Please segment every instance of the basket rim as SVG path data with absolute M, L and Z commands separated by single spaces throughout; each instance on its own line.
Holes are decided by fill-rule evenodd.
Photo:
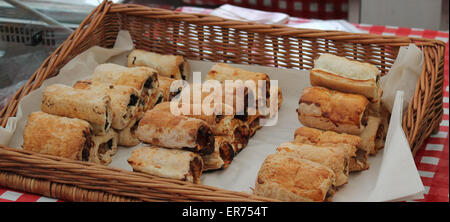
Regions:
M 441 40 L 436 39 L 401 36 L 382 35 L 367 33 L 354 33 L 345 31 L 331 30 L 324 30 L 305 28 L 296 28 L 288 26 L 284 24 L 262 24 L 254 22 L 243 21 L 224 18 L 209 14 L 189 13 L 159 8 L 155 8 L 136 4 L 131 4 L 111 3 L 110 13 L 124 13 L 132 15 L 140 15 L 139 10 L 141 10 L 147 13 L 152 12 L 157 15 L 160 14 L 160 18 L 183 19 L 192 18 L 188 22 L 210 25 L 209 22 L 220 22 L 220 26 L 226 27 L 228 26 L 233 27 L 237 27 L 244 30 L 252 30 L 252 32 L 256 32 L 260 29 L 273 30 L 266 33 L 273 33 L 278 36 L 285 35 L 291 35 L 297 33 L 301 34 L 306 33 L 327 34 L 325 33 L 338 35 L 338 34 L 354 36 L 376 37 L 382 39 L 391 40 L 398 40 L 401 42 L 415 43 L 417 45 L 423 45 L 420 43 L 432 43 L 444 46 L 447 44 Z M 408 41 L 401 41 L 399 40 L 410 40 Z M 170 16 L 172 15 L 178 15 L 176 16 Z M 153 18 L 156 16 L 150 16 Z

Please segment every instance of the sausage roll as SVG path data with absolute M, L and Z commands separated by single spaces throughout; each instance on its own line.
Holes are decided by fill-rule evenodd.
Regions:
M 317 145 L 294 143 L 284 143 L 279 145 L 276 152 L 288 155 L 293 155 L 299 158 L 308 160 L 322 164 L 330 168 L 334 172 L 335 176 L 335 181 L 333 181 L 333 185 L 337 187 L 347 183 L 349 174 L 349 158 L 348 154 L 342 150 L 336 149 L 331 148 L 325 145 Z
M 44 90 L 41 105 L 41 110 L 47 113 L 62 116 L 73 118 L 77 118 L 85 120 L 92 124 L 95 134 L 103 134 L 107 132 L 111 126 L 113 114 L 111 108 L 111 99 L 104 91 L 94 90 L 76 89 L 72 87 L 60 84 L 54 84 L 49 86 Z
M 299 106 L 297 110 L 299 121 L 306 126 L 327 130 L 335 131 L 341 133 L 347 133 L 357 135 L 361 133 L 367 124 L 367 106 L 369 102 L 364 96 L 353 94 L 348 94 L 330 90 L 322 87 L 308 87 L 303 90 L 303 92 L 299 102 Z
M 141 142 L 138 138 L 136 134 L 136 130 L 137 130 L 140 119 L 136 118 L 134 118 L 130 123 L 130 124 L 123 129 L 119 131 L 118 132 L 119 136 L 119 140 L 118 144 L 122 146 L 125 146 L 130 147 L 135 146 Z
M 296 130 L 294 136 L 294 143 L 303 143 L 317 145 L 326 145 L 333 148 L 340 149 L 344 150 L 350 157 L 349 168 L 349 172 L 365 170 L 369 168 L 369 163 L 367 163 L 369 152 L 362 147 L 361 148 L 362 139 L 358 136 L 343 133 L 341 134 L 331 131 L 324 131 L 312 128 L 306 127 L 301 127 Z
M 232 144 L 230 143 L 228 138 L 224 136 L 215 136 L 215 149 L 213 153 L 208 155 L 202 155 L 202 156 L 204 163 L 204 171 L 222 169 L 224 169 L 228 167 L 235 155 L 235 153 Z
M 261 129 L 262 127 L 260 124 L 260 118 L 264 116 L 260 115 L 258 111 L 256 109 L 256 114 L 254 115 L 248 115 L 248 116 L 244 123 L 246 124 L 249 130 L 249 135 L 251 138 L 255 134 L 257 130 Z
M 242 69 L 233 67 L 227 64 L 222 63 L 218 63 L 213 66 L 208 73 L 206 80 L 217 80 L 223 84 L 224 84 L 226 80 L 241 80 L 245 83 L 247 80 L 251 81 L 255 84 L 255 88 L 252 88 L 248 93 L 252 95 L 255 100 L 257 108 L 261 100 L 266 100 L 270 95 L 270 79 L 268 75 L 264 73 L 254 72 L 249 71 Z M 261 92 L 260 90 L 263 90 L 264 85 L 261 85 L 258 80 L 262 80 L 265 81 L 265 92 Z
M 277 199 L 282 201 L 297 202 L 317 202 L 328 201 L 335 192 L 332 184 L 335 176 L 332 170 L 321 164 L 304 159 L 298 158 L 292 155 L 284 155 L 279 153 L 268 155 L 264 161 L 258 173 L 255 185 L 254 194 L 260 196 Z
M 377 133 L 380 125 L 381 119 L 382 118 L 371 116 L 369 116 L 368 121 L 367 127 L 364 130 L 359 136 L 361 137 L 362 141 L 361 146 L 366 150 L 368 150 L 371 155 L 375 155 L 377 152 L 376 145 Z
M 173 82 L 177 79 L 174 79 L 159 75 L 158 78 L 159 83 L 159 87 L 162 91 L 163 95 L 163 101 L 165 102 L 170 101 L 181 92 L 183 88 L 182 89 L 181 85 L 178 87 L 174 86 L 176 85 L 172 86 L 177 88 L 176 89 L 175 91 L 171 91 L 171 87 Z
M 113 84 L 114 85 L 123 85 L 132 87 L 136 89 L 140 93 L 141 103 L 144 111 L 150 108 L 151 105 L 150 100 L 156 101 L 155 96 L 156 98 L 159 91 L 158 72 L 152 68 L 144 67 L 134 67 L 130 68 L 115 64 L 109 63 L 105 63 L 107 64 L 102 64 L 96 67 L 92 76 L 91 80 L 96 81 Z
M 210 126 L 203 120 L 191 118 L 183 116 L 176 116 L 171 113 L 152 109 L 147 111 L 139 122 L 136 134 L 141 141 L 162 147 L 182 149 L 186 149 L 192 151 L 199 152 L 203 154 L 211 154 L 214 150 L 214 137 Z
M 130 164 L 134 171 L 142 172 L 161 177 L 174 179 L 191 182 L 196 184 L 200 184 L 200 177 L 202 173 L 204 165 L 203 166 L 203 161 L 200 155 L 189 151 L 182 150 L 168 149 L 154 146 L 142 145 L 133 151 L 131 155 L 128 159 L 128 163 Z
M 228 128 L 232 130 L 228 131 L 231 133 L 226 136 L 228 136 L 234 149 L 235 153 L 239 152 L 247 146 L 250 136 L 250 131 L 247 125 L 242 122 L 242 121 L 238 119 L 234 119 L 228 122 L 224 123 L 229 124 Z
M 82 81 L 75 82 L 74 88 L 79 89 L 84 89 L 101 90 L 105 92 L 111 99 L 112 121 L 111 126 L 115 129 L 119 130 L 124 128 L 129 125 L 133 118 L 137 116 L 139 112 L 139 94 L 137 90 L 131 87 L 118 85 L 113 85 L 106 83 L 99 82 L 87 80 Z
M 363 95 L 373 102 L 380 100 L 381 96 L 381 88 L 379 83 L 380 75 L 380 70 L 374 65 L 330 54 L 323 54 L 315 60 L 314 67 L 310 72 L 310 81 L 312 86 L 320 86 L 344 92 L 345 93 L 353 93 Z
M 112 160 L 111 156 L 112 157 L 117 151 L 118 140 L 119 140 L 118 134 L 114 129 L 110 129 L 103 135 L 94 136 L 92 140 L 94 144 L 93 149 L 91 149 L 90 157 L 90 162 L 92 162 L 104 165 L 108 165 Z
M 190 84 L 188 88 L 183 89 L 180 96 L 176 101 L 181 103 L 202 104 L 207 104 L 213 107 L 213 104 L 225 104 L 231 107 L 231 111 L 238 119 L 245 120 L 247 117 L 247 109 L 250 101 L 253 96 L 247 92 L 249 92 L 247 88 L 240 84 L 234 84 L 226 88 L 225 84 L 219 85 L 220 91 L 216 92 L 215 88 L 211 88 L 210 92 L 203 92 L 202 89 L 210 87 L 214 87 L 203 82 L 202 84 Z M 189 92 L 189 102 L 184 100 L 183 95 Z M 225 109 L 226 112 L 230 109 Z M 229 112 L 225 113 L 229 115 Z
M 128 59 L 128 67 L 143 66 L 149 67 L 158 70 L 160 75 L 171 78 L 178 79 L 187 80 L 189 77 L 190 68 L 188 63 L 183 56 L 177 55 L 165 55 L 147 51 L 136 49 L 129 54 Z
M 46 154 L 77 160 L 86 161 L 106 165 L 111 162 L 111 156 L 115 154 L 117 150 L 117 134 L 112 128 L 103 135 L 94 136 L 92 128 L 88 122 L 80 119 L 65 117 L 49 114 L 40 111 L 31 113 L 28 118 L 23 137 L 24 140 L 23 145 L 23 149 Z

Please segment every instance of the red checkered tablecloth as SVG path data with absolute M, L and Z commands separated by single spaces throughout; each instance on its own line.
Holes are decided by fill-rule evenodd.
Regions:
M 449 32 L 420 29 L 396 27 L 390 26 L 380 26 L 361 24 L 355 24 L 356 27 L 368 33 L 383 35 L 408 36 L 441 40 L 447 44 L 445 56 L 445 66 L 444 70 L 445 74 L 444 89 L 444 113 L 439 132 L 430 136 L 418 152 L 414 159 L 426 191 L 423 199 L 413 201 L 428 202 L 449 202 L 449 50 Z M 41 202 L 62 201 L 33 194 L 25 193 L 18 191 L 0 187 L 0 202 Z M 178 11 L 207 14 L 211 12 L 211 9 L 195 8 L 191 7 L 179 8 Z M 287 24 L 291 24 L 308 22 L 308 19 L 296 18 L 291 18 Z

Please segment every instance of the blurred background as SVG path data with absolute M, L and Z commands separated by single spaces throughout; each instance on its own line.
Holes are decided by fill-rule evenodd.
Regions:
M 448 32 L 449 5 L 447 0 L 353 0 L 112 0 L 117 3 L 129 3 L 180 11 L 202 13 L 202 12 L 215 13 L 220 16 L 243 20 L 251 18 L 257 19 L 258 13 L 242 13 L 242 11 L 231 11 L 224 8 L 216 9 L 225 4 L 269 12 L 278 12 L 280 20 L 250 20 L 265 23 L 276 23 L 287 24 L 287 18 L 309 21 L 303 25 L 296 24 L 292 27 L 331 29 L 337 29 L 346 31 L 359 32 L 350 24 L 365 24 L 406 27 L 418 29 L 443 30 Z M 57 48 L 79 24 L 101 1 L 92 0 L 67 1 L 63 0 L 0 0 L 0 111 L 12 94 L 20 88 L 51 52 Z

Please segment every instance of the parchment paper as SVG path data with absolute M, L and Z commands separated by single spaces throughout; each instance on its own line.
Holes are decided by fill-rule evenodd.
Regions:
M 234 64 L 231 66 L 267 73 L 272 80 L 277 80 L 283 94 L 283 100 L 276 125 L 262 127 L 250 140 L 247 147 L 237 155 L 227 169 L 211 172 L 205 172 L 200 179 L 203 184 L 214 186 L 230 190 L 247 192 L 251 193 L 257 174 L 262 163 L 268 154 L 275 153 L 276 147 L 283 142 L 292 141 L 295 129 L 301 126 L 298 120 L 296 110 L 303 88 L 309 86 L 309 72 L 290 69 L 283 69 L 251 65 L 238 65 Z M 420 196 L 424 189 L 415 165 L 405 136 L 401 127 L 401 119 L 402 93 L 397 95 L 388 133 L 388 140 L 384 149 L 375 156 L 368 159 L 371 164 L 370 170 L 351 174 L 348 184 L 344 185 L 334 196 L 333 201 L 383 201 L 404 200 Z M 56 82 L 71 85 L 78 80 L 87 78 L 98 64 L 109 62 L 125 65 L 127 53 L 132 49 L 132 42 L 128 32 L 121 30 L 114 49 L 105 49 L 98 47 L 94 47 L 79 55 L 66 65 L 56 77 L 46 80 L 43 86 L 28 95 L 21 100 L 16 118 L 10 118 L 6 128 L 0 128 L 0 142 L 11 147 L 21 147 L 23 141 L 22 137 L 26 119 L 31 112 L 40 111 L 40 106 L 42 91 L 45 86 Z M 129 170 L 133 170 L 126 161 L 134 148 L 119 147 L 117 154 L 113 155 L 113 161 L 109 166 Z M 215 63 L 189 60 L 192 72 L 202 72 L 203 80 L 208 71 Z

